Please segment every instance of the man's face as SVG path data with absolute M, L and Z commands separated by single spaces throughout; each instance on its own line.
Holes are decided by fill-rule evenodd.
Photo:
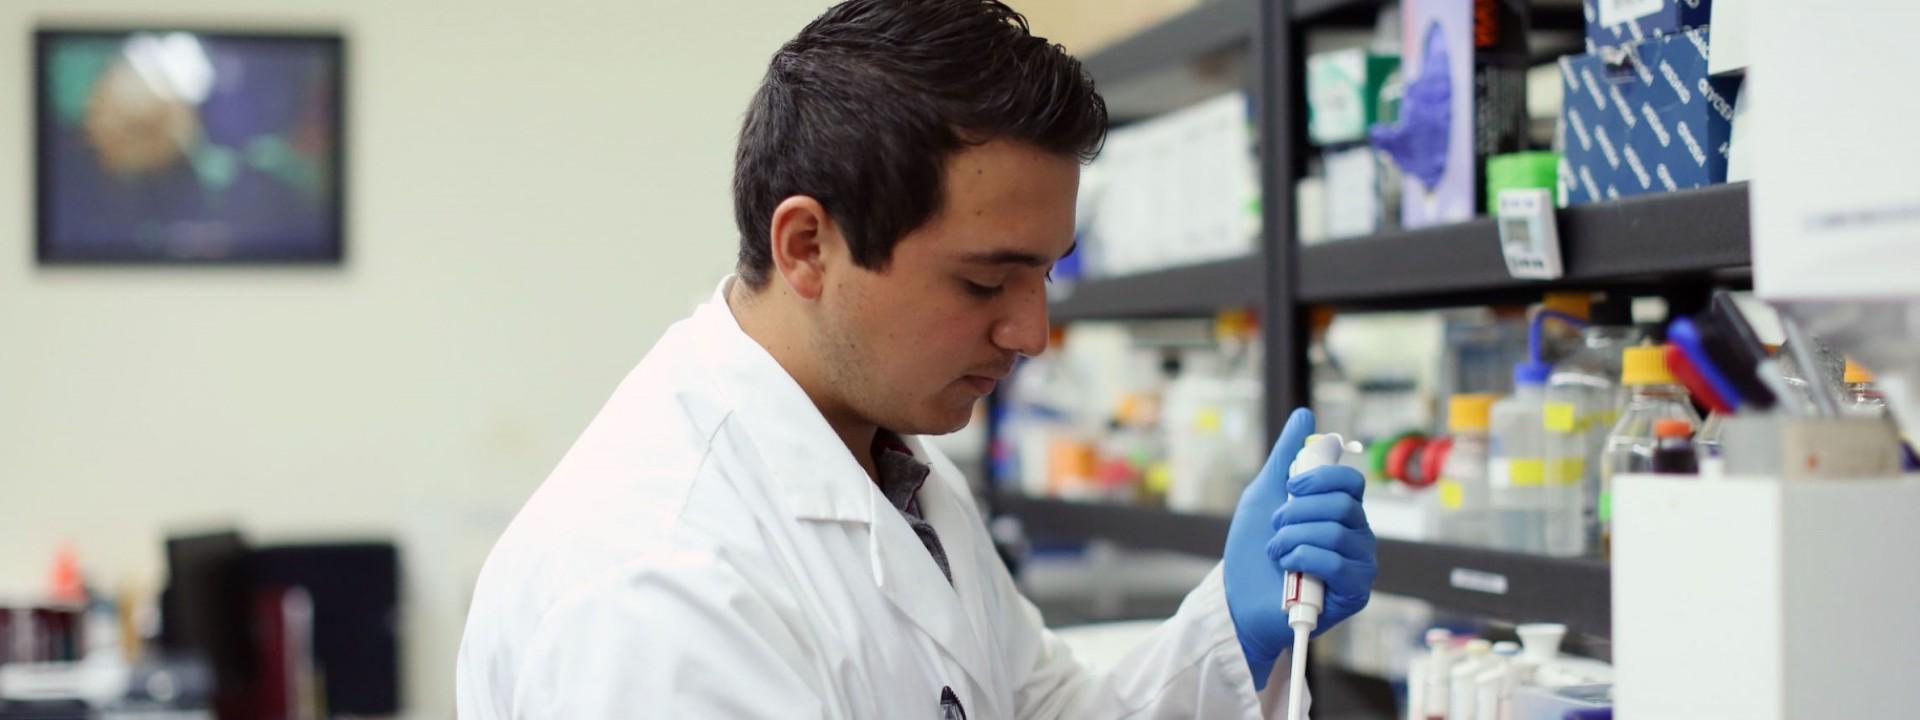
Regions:
M 1018 355 L 1038 355 L 1047 344 L 1046 283 L 1053 264 L 1072 249 L 1079 166 L 1078 160 L 1017 143 L 997 141 L 959 151 L 946 163 L 944 204 L 936 217 L 898 242 L 885 272 L 875 272 L 851 265 L 843 252 L 835 259 L 846 266 L 828 269 L 823 332 L 814 335 L 830 386 L 847 409 L 863 420 L 903 434 L 945 434 L 965 427 L 975 403 L 1007 375 Z

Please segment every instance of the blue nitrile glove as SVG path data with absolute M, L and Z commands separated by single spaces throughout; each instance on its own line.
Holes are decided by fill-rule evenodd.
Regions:
M 1285 474 L 1315 426 L 1311 412 L 1301 407 L 1292 413 L 1262 470 L 1243 492 L 1229 529 L 1223 556 L 1223 579 L 1229 612 L 1257 689 L 1263 689 L 1281 652 L 1291 647 L 1293 635 L 1283 603 L 1284 571 L 1297 569 L 1324 581 L 1325 601 L 1315 632 L 1316 636 L 1366 607 L 1377 570 L 1375 541 L 1360 504 L 1365 480 L 1358 470 L 1340 464 L 1318 468 L 1289 479 Z

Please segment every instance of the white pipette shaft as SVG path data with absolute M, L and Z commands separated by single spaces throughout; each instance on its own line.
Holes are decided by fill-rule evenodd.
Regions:
M 1284 577 L 1284 607 L 1289 615 L 1289 624 L 1294 633 L 1289 688 L 1288 719 L 1300 720 L 1304 719 L 1305 675 L 1308 641 L 1317 624 L 1319 615 L 1324 605 L 1324 583 L 1320 579 L 1297 572 L 1287 572 Z M 1289 478 L 1315 468 L 1338 463 L 1342 452 L 1349 451 L 1344 440 L 1339 434 L 1311 435 L 1289 469 Z M 1352 452 L 1360 452 L 1356 442 Z

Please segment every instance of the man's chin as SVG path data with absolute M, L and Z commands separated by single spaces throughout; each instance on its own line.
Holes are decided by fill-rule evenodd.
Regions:
M 942 410 L 916 418 L 905 427 L 888 427 L 895 432 L 906 435 L 940 436 L 957 432 L 969 425 L 973 415 L 971 405 L 960 411 Z

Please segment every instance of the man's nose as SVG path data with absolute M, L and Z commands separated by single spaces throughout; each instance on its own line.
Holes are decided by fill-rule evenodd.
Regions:
M 1015 301 L 1011 312 L 994 325 L 991 341 L 998 347 L 1031 357 L 1041 355 L 1047 349 L 1049 334 L 1048 314 L 1045 289 L 1041 288 L 1023 293 Z

